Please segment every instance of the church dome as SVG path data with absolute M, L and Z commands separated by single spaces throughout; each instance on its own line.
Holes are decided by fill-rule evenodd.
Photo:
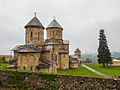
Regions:
M 80 49 L 78 47 L 75 51 L 75 53 L 81 53 Z
M 32 27 L 37 27 L 40 28 L 38 27 L 44 28 L 44 27 L 41 23 L 36 16 L 25 26 L 25 28 Z
M 46 29 L 54 28 L 58 28 L 63 29 L 59 23 L 54 19 L 48 26 Z

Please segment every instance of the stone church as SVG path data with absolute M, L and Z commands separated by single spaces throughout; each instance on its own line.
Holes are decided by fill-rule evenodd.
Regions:
M 81 52 L 78 47 L 73 54 L 75 55 L 69 55 L 69 41 L 67 40 L 63 40 L 63 29 L 60 24 L 55 20 L 57 19 L 53 19 L 51 23 L 50 23 L 46 29 L 47 35 L 46 34 L 47 38 L 48 39 L 44 40 L 44 30 L 45 28 L 36 16 L 35 14 L 35 17 L 26 25 L 25 26 L 26 31 L 25 36 L 25 45 L 18 45 L 14 48 L 12 50 L 14 53 L 14 59 L 12 63 L 11 61 L 11 67 L 15 67 L 19 70 L 35 71 L 46 72 L 51 72 L 56 73 L 57 71 L 57 69 L 65 70 L 69 69 L 78 68 L 78 64 L 82 62 L 81 57 Z

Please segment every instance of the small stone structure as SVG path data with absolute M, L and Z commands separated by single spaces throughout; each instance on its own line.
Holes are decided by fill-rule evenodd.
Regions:
M 69 58 L 69 63 L 70 61 L 69 66 L 71 69 L 78 68 L 78 66 L 79 68 L 78 63 L 81 64 L 82 62 L 81 56 L 81 52 L 78 47 L 74 52 L 74 55 L 70 55 Z
M 0 87 L 3 88 L 14 88 L 14 87 L 18 88 L 34 90 L 120 90 L 120 80 L 106 79 L 102 78 L 88 77 L 78 76 L 62 75 L 46 74 L 40 73 L 26 72 L 10 71 L 6 71 L 0 70 Z

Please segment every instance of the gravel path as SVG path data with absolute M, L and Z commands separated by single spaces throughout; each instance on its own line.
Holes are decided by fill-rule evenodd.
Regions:
M 101 73 L 87 66 L 83 64 L 82 65 L 82 66 L 91 71 L 102 76 L 106 78 L 111 78 L 111 77 Z

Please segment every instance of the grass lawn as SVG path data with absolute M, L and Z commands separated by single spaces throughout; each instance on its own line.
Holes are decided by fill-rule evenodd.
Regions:
M 86 65 L 100 72 L 109 76 L 114 76 L 116 73 L 117 76 L 120 75 L 120 66 L 114 66 L 107 68 L 102 67 L 102 64 L 92 63 L 83 63 Z
M 0 69 L 8 69 L 7 65 L 8 66 L 10 65 L 6 63 L 0 63 Z
M 103 77 L 99 75 L 94 73 L 89 70 L 88 70 L 85 68 L 81 66 L 79 66 L 81 67 L 77 69 L 65 70 L 59 70 L 57 71 L 57 75 L 77 75 L 84 76 L 97 77 Z M 9 69 L 6 67 L 10 65 L 9 64 L 1 63 L 0 64 L 0 69 L 2 69 L 10 71 L 17 71 L 14 69 Z M 41 72 L 35 71 L 32 72 L 39 73 Z M 50 74 L 49 72 L 48 74 Z M 22 73 L 22 70 L 21 71 Z M 25 72 L 25 71 L 24 70 L 24 72 Z
M 81 66 L 79 66 L 81 67 L 77 69 L 65 70 L 60 70 L 56 71 L 59 73 L 57 74 L 64 75 L 77 75 L 84 76 L 97 77 L 103 77 L 99 75 L 94 73 L 91 71 Z
M 77 75 L 84 76 L 97 77 L 104 77 L 99 75 L 95 73 L 94 73 L 91 71 L 81 66 L 79 66 L 81 67 L 77 69 L 65 70 L 59 70 L 57 71 L 57 75 Z M 17 71 L 14 69 L 9 69 L 6 67 L 10 65 L 5 63 L 0 63 L 0 69 L 4 69 L 10 71 Z M 35 70 L 35 72 L 36 72 L 36 71 Z M 39 73 L 39 72 L 38 71 L 38 73 Z

